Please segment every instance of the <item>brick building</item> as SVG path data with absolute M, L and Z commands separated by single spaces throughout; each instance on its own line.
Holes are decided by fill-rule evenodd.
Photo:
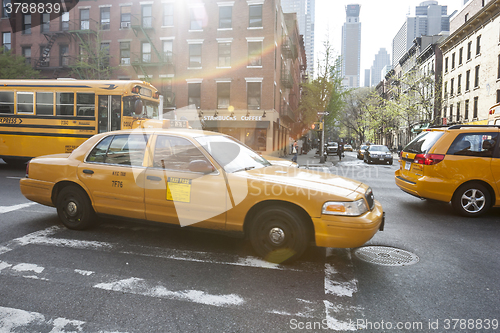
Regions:
M 99 57 L 101 67 L 109 65 L 113 70 L 110 79 L 143 79 L 149 81 L 159 89 L 164 99 L 163 109 L 167 117 L 187 118 L 196 127 L 222 132 L 233 136 L 255 149 L 267 154 L 281 154 L 290 137 L 300 132 L 298 109 L 301 82 L 305 79 L 306 61 L 303 40 L 299 34 L 296 14 L 282 14 L 280 0 L 239 0 L 227 1 L 205 0 L 160 0 L 144 1 L 110 0 L 80 1 L 64 14 L 19 14 L 13 15 L 15 30 L 12 29 L 4 5 L 0 22 L 2 33 L 2 45 L 17 54 L 22 55 L 47 78 L 68 77 L 77 61 L 91 59 L 85 49 L 89 46 L 106 57 Z M 72 77 L 80 77 L 73 72 Z

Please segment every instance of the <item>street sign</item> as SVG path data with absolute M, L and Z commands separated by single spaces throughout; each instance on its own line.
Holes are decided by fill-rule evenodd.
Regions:
M 317 112 L 317 115 L 324 115 L 328 116 L 329 114 L 329 112 L 325 111 L 323 112 Z

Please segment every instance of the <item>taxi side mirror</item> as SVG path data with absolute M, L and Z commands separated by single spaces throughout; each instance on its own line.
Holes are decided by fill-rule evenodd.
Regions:
M 204 160 L 194 160 L 190 162 L 188 167 L 189 171 L 202 173 L 207 174 L 212 172 L 215 171 L 213 166 L 211 164 Z

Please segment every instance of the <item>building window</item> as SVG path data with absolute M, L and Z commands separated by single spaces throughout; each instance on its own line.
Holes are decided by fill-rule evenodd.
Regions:
M 232 6 L 219 6 L 219 28 L 222 29 L 228 29 L 232 28 Z
M 120 64 L 123 65 L 130 65 L 130 42 L 126 41 L 128 42 L 120 42 Z
M 89 30 L 90 28 L 90 20 L 89 9 L 80 9 L 80 30 Z
M 48 13 L 44 13 L 40 15 L 41 22 L 40 27 L 41 25 L 41 30 L 42 32 L 46 32 L 50 31 L 50 14 Z
M 445 60 L 445 73 L 448 72 L 448 57 L 446 57 Z
M 449 107 L 449 121 L 450 123 L 453 122 L 453 107 L 452 103 Z
M 221 82 L 217 83 L 217 108 L 220 109 L 226 109 L 229 107 L 230 103 L 230 82 Z
M 194 7 L 190 8 L 190 30 L 195 30 L 200 31 L 198 30 L 203 30 L 203 22 L 204 12 L 203 7 Z
M 480 87 L 479 86 L 479 70 L 480 66 L 479 65 L 475 67 L 475 75 L 474 88 Z
M 7 4 L 10 4 L 11 2 L 11 0 L 3 0 L 2 3 L 2 17 L 5 18 L 10 18 L 10 13 L 7 12 Z
M 25 46 L 27 47 L 22 47 L 22 54 L 25 59 L 26 64 L 31 66 L 31 46 Z
M 152 28 L 153 26 L 152 6 L 150 5 L 142 5 L 141 8 L 141 17 L 142 21 L 141 23 L 143 28 Z
M 250 110 L 260 110 L 261 106 L 261 82 L 248 82 L 247 85 L 247 108 Z
M 141 49 L 141 58 L 143 63 L 150 63 L 151 61 L 151 44 L 148 42 L 142 42 Z
M 64 31 L 68 31 L 69 29 L 69 12 L 63 12 L 63 14 L 61 16 L 61 30 Z
M 462 74 L 460 74 L 459 76 L 458 74 L 457 85 L 457 94 L 460 94 L 461 92 L 461 82 Z
M 473 115 L 473 118 L 476 119 L 477 119 L 478 115 L 478 97 L 474 97 Z
M 460 102 L 457 102 L 456 109 L 456 120 L 459 121 L 460 121 Z
M 466 82 L 465 91 L 469 91 L 470 89 L 470 70 L 467 70 L 466 73 Z
M 60 66 L 65 66 L 63 67 L 69 66 L 69 46 L 67 45 L 59 45 L 59 60 Z
M 129 29 L 131 26 L 131 6 L 121 6 L 120 9 L 121 10 L 120 15 L 120 28 L 123 29 Z
M 100 20 L 101 30 L 109 30 L 110 28 L 110 7 L 103 7 L 101 8 L 100 9 Z
M 47 49 L 46 45 L 40 45 L 40 67 L 48 67 L 50 64 L 50 49 Z M 46 49 L 48 50 L 46 54 Z
M 23 34 L 31 34 L 31 14 L 24 14 L 23 17 Z
M 452 54 L 451 69 L 453 70 L 455 67 L 455 53 Z
M 459 49 L 459 64 L 458 64 L 459 66 L 462 65 L 463 61 L 463 47 Z
M 202 66 L 201 60 L 202 44 L 189 44 L 189 67 L 192 68 L 201 68 Z
M 248 42 L 248 57 L 249 63 L 248 61 L 248 66 L 262 66 L 262 41 L 259 41 L 255 42 Z
M 188 104 L 190 107 L 194 106 L 194 108 L 199 109 L 201 108 L 201 83 L 189 83 L 188 86 Z
M 470 41 L 468 42 L 467 51 L 467 60 L 470 60 L 471 59 L 472 45 L 472 41 Z
M 2 35 L 2 44 L 5 52 L 11 50 L 11 32 L 3 32 Z
M 498 55 L 498 62 L 497 75 L 497 79 L 500 79 L 500 55 Z
M 218 46 L 218 67 L 230 67 L 231 65 L 231 43 L 219 43 Z
M 101 67 L 109 67 L 110 61 L 110 43 L 108 42 L 102 42 L 101 45 L 100 50 L 102 57 L 103 61 L 102 59 Z
M 163 49 L 164 61 L 170 64 L 173 63 L 173 40 L 164 40 L 163 43 Z
M 445 99 L 448 98 L 447 94 L 448 92 L 448 88 L 447 90 L 448 86 L 448 82 L 444 82 L 444 97 Z
M 500 90 L 497 90 L 496 93 L 496 103 L 500 103 Z
M 164 26 L 168 26 L 170 27 L 174 25 L 174 3 L 164 3 L 163 6 L 163 20 L 162 25 Z
M 477 35 L 476 50 L 476 55 L 479 55 L 480 53 L 480 45 L 481 35 L 479 35 L 478 37 Z
M 450 96 L 453 96 L 454 94 L 454 81 L 453 77 L 450 81 Z
M 250 5 L 249 8 L 249 27 L 253 28 L 258 27 L 263 27 L 262 20 L 262 4 L 258 4 L 260 5 Z
M 464 118 L 466 121 L 469 117 L 469 100 L 465 100 L 465 107 L 464 114 Z

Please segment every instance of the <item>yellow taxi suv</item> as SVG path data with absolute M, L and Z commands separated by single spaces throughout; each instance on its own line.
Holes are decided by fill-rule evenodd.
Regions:
M 500 153 L 498 145 L 500 127 L 492 125 L 458 125 L 450 127 L 430 129 L 423 132 L 408 144 L 400 154 L 400 169 L 395 172 L 395 182 L 400 189 L 416 197 L 436 200 L 446 202 L 451 202 L 454 209 L 463 216 L 474 217 L 482 215 L 492 206 L 500 206 Z
M 85 229 L 96 223 L 96 216 L 107 216 L 216 230 L 243 235 L 249 239 L 256 253 L 272 262 L 292 261 L 300 256 L 311 242 L 321 247 L 351 248 L 360 246 L 372 238 L 384 226 L 384 214 L 381 204 L 375 200 L 371 188 L 360 182 L 330 174 L 273 164 L 237 140 L 219 133 L 182 129 L 138 128 L 97 134 L 70 153 L 36 157 L 28 163 L 26 177 L 20 181 L 21 191 L 27 199 L 55 208 L 62 223 L 70 229 Z

